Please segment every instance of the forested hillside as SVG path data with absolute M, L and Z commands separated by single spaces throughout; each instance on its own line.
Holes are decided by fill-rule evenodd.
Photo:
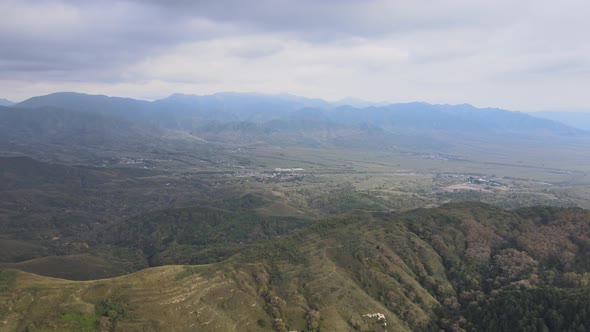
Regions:
M 224 261 L 210 265 L 160 267 L 112 279 L 88 282 L 60 281 L 7 270 L 3 272 L 2 302 L 4 325 L 23 331 L 27 326 L 54 330 L 80 328 L 89 322 L 114 327 L 118 330 L 137 329 L 160 330 L 172 322 L 180 329 L 219 330 L 364 330 L 531 331 L 558 330 L 583 332 L 588 312 L 590 245 L 590 212 L 574 208 L 531 208 L 509 211 L 478 203 L 455 203 L 432 209 L 422 209 L 399 213 L 363 213 L 325 219 L 317 222 L 297 234 L 245 246 Z

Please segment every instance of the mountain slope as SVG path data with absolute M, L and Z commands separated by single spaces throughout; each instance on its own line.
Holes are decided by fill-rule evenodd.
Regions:
M 174 94 L 167 98 L 154 101 L 151 106 L 156 109 L 165 110 L 172 113 L 181 112 L 191 114 L 203 119 L 231 121 L 264 122 L 289 116 L 292 112 L 303 108 L 312 107 L 320 109 L 330 107 L 330 103 L 317 99 L 310 99 L 296 96 L 286 95 L 276 95 L 229 93 L 216 93 L 218 94 L 200 96 L 194 95 Z
M 530 114 L 536 117 L 543 118 L 562 123 L 566 125 L 588 131 L 590 131 L 590 112 L 559 112 L 543 111 L 541 112 L 535 112 Z
M 470 105 L 435 105 L 424 103 L 407 103 L 405 104 L 394 104 L 378 107 L 368 107 L 361 110 L 349 107 L 339 108 L 331 114 L 333 119 L 349 123 L 364 122 L 395 130 L 432 131 L 443 131 L 455 133 L 469 133 L 494 132 L 529 133 L 567 135 L 583 134 L 583 132 L 550 120 L 536 118 L 527 114 L 492 108 L 477 108 Z
M 68 144 L 75 143 L 80 146 L 99 146 L 119 143 L 123 141 L 141 141 L 158 134 L 158 130 L 113 115 L 94 112 L 86 112 L 50 107 L 44 107 L 27 109 L 20 107 L 0 107 L 0 135 L 6 139 L 18 140 L 24 143 L 31 140 L 49 143 Z
M 312 330 L 387 330 L 412 331 L 444 329 L 448 331 L 487 330 L 495 325 L 498 332 L 506 330 L 501 319 L 487 315 L 488 329 L 479 324 L 486 312 L 476 310 L 482 303 L 492 308 L 503 300 L 523 301 L 537 289 L 550 291 L 553 300 L 558 301 L 575 297 L 577 305 L 590 305 L 589 298 L 574 294 L 588 293 L 587 279 L 590 275 L 590 253 L 585 249 L 590 243 L 590 212 L 578 209 L 536 208 L 508 211 L 477 203 L 448 204 L 436 209 L 422 209 L 404 213 L 362 214 L 326 219 L 298 234 L 252 245 L 226 261 L 202 266 L 165 266 L 111 279 L 85 282 L 74 282 L 4 271 L 4 290 L 0 295 L 3 328 L 20 331 L 31 325 L 55 330 L 78 327 L 88 321 L 121 330 L 163 330 L 173 325 L 179 331 L 201 330 L 205 331 Z M 567 330 L 589 317 L 579 311 L 577 320 L 563 321 L 568 312 L 555 307 L 551 314 L 528 309 L 520 314 L 526 324 L 509 326 L 518 332 L 543 319 L 548 326 L 556 326 L 558 317 L 560 330 Z

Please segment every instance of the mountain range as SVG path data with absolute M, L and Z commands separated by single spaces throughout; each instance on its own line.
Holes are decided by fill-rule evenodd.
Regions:
M 162 140 L 164 136 L 190 135 L 198 140 L 240 144 L 267 142 L 308 146 L 353 146 L 382 149 L 411 149 L 436 150 L 442 147 L 482 140 L 496 144 L 517 144 L 521 141 L 547 142 L 552 144 L 590 139 L 590 132 L 550 120 L 535 117 L 528 114 L 492 108 L 477 108 L 470 105 L 436 105 L 425 103 L 407 103 L 378 106 L 356 107 L 289 95 L 275 95 L 224 93 L 203 96 L 175 94 L 167 98 L 152 101 L 65 92 L 30 98 L 17 104 L 0 109 L 0 125 L 5 141 L 14 140 L 25 134 L 32 140 L 66 143 L 76 136 L 80 145 L 125 144 L 136 141 Z
M 411 103 L 391 104 L 379 106 L 356 107 L 290 95 L 272 95 L 229 93 L 219 93 L 205 96 L 174 94 L 169 97 L 150 102 L 136 99 L 83 94 L 66 92 L 34 97 L 14 105 L 15 108 L 34 109 L 47 107 L 116 116 L 132 120 L 141 120 L 160 123 L 167 128 L 180 128 L 208 121 L 232 122 L 268 123 L 274 120 L 285 121 L 308 120 L 312 118 L 317 122 L 324 122 L 336 125 L 357 124 L 365 124 L 393 130 L 414 130 L 418 131 L 433 130 L 445 132 L 474 131 L 482 131 L 544 132 L 564 135 L 583 134 L 583 132 L 557 122 L 539 118 L 523 113 L 491 108 L 477 108 L 467 104 L 457 105 L 436 105 L 425 103 Z

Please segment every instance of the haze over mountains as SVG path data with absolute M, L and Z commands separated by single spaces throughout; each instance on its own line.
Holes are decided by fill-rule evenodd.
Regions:
M 393 151 L 412 154 L 433 154 L 462 159 L 485 159 L 490 162 L 504 161 L 514 163 L 514 157 L 524 151 L 542 164 L 557 166 L 556 160 L 568 160 L 567 166 L 573 169 L 585 162 L 586 155 L 579 153 L 580 149 L 590 148 L 590 132 L 554 121 L 540 118 L 528 114 L 493 108 L 477 108 L 467 104 L 457 105 L 438 105 L 416 102 L 363 107 L 356 107 L 290 95 L 278 95 L 223 93 L 202 96 L 179 94 L 153 101 L 65 92 L 31 98 L 9 107 L 0 106 L 0 148 L 5 155 L 26 155 L 43 160 L 63 162 L 93 163 L 111 157 L 113 150 L 131 154 L 153 152 L 152 158 L 157 158 L 158 151 L 197 151 L 214 159 L 221 146 L 269 145 L 308 148 L 349 148 L 379 151 Z M 546 149 L 552 150 L 550 159 Z
M 210 120 L 263 122 L 290 117 L 297 117 L 300 113 L 307 114 L 311 111 L 317 112 L 318 121 L 329 120 L 338 123 L 364 122 L 370 124 L 380 124 L 385 126 L 425 128 L 448 130 L 452 130 L 460 127 L 464 129 L 527 130 L 546 130 L 558 133 L 571 133 L 580 132 L 558 124 L 536 118 L 523 113 L 491 108 L 479 109 L 468 104 L 456 105 L 436 105 L 418 102 L 410 103 L 387 104 L 378 106 L 355 107 L 338 102 L 332 103 L 319 99 L 312 99 L 290 95 L 276 95 L 229 93 L 220 93 L 204 96 L 180 94 L 174 94 L 169 97 L 151 102 L 137 99 L 84 94 L 69 92 L 62 92 L 43 96 L 34 97 L 13 105 L 19 108 L 29 108 L 52 107 L 71 110 L 93 112 L 115 115 L 131 119 L 156 119 L 161 116 L 183 119 L 192 118 Z M 465 125 L 477 125 L 478 128 L 461 127 Z
M 338 140 L 363 136 L 362 141 L 371 141 L 371 137 L 390 137 L 393 141 L 396 134 L 417 142 L 425 138 L 440 140 L 493 137 L 502 138 L 534 137 L 543 140 L 554 136 L 562 140 L 574 137 L 590 137 L 588 132 L 551 120 L 538 118 L 527 114 L 492 108 L 479 109 L 470 105 L 434 105 L 426 103 L 406 103 L 364 107 L 358 107 L 289 95 L 275 95 L 224 93 L 203 96 L 176 94 L 166 98 L 150 102 L 136 99 L 64 92 L 31 98 L 2 110 L 1 115 L 4 135 L 16 135 L 27 128 L 36 128 L 32 135 L 41 135 L 45 132 L 55 130 L 56 136 L 65 135 L 72 130 L 81 130 L 86 135 L 95 130 L 117 131 L 111 134 L 105 133 L 106 139 L 132 133 L 136 136 L 162 135 L 162 130 L 181 130 L 198 136 L 203 139 L 249 141 L 272 139 L 283 139 L 311 144 L 337 144 Z
M 531 115 L 538 117 L 547 119 L 559 122 L 575 128 L 581 129 L 585 130 L 590 131 L 590 112 L 586 111 L 542 111 L 538 112 L 531 113 Z

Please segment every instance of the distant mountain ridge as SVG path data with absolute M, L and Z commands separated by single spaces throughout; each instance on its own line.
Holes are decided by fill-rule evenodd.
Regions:
M 538 112 L 530 113 L 530 115 L 562 123 L 569 126 L 580 129 L 590 131 L 590 111 L 567 112 L 547 111 Z
M 196 121 L 241 122 L 266 123 L 273 120 L 294 121 L 312 116 L 317 121 L 353 125 L 367 124 L 387 129 L 421 131 L 425 130 L 459 132 L 472 131 L 510 131 L 514 132 L 533 131 L 563 135 L 586 134 L 581 130 L 547 119 L 541 119 L 528 114 L 493 108 L 477 108 L 469 104 L 455 105 L 442 105 L 419 102 L 391 104 L 380 106 L 356 107 L 290 95 L 278 95 L 223 93 L 200 96 L 196 95 L 174 94 L 166 98 L 151 102 L 137 99 L 91 95 L 68 92 L 63 92 L 31 98 L 15 105 L 20 108 L 36 108 L 49 106 L 79 111 L 88 111 L 119 116 L 134 120 L 145 120 L 163 124 L 167 127 L 180 128 L 190 126 Z
M 519 151 L 551 145 L 563 151 L 562 147 L 577 145 L 590 146 L 590 132 L 547 119 L 538 118 L 528 114 L 493 108 L 477 108 L 471 105 L 440 105 L 421 102 L 391 104 L 380 106 L 357 107 L 291 95 L 278 95 L 223 93 L 202 96 L 178 94 L 154 101 L 66 92 L 30 98 L 11 107 L 0 107 L 0 151 L 23 153 L 23 143 L 34 143 L 35 147 L 26 149 L 44 154 L 46 144 L 53 144 L 53 148 L 61 149 L 65 146 L 92 150 L 91 155 L 104 148 L 125 151 L 152 148 L 160 144 L 173 146 L 182 141 L 190 147 L 198 141 L 202 144 L 229 144 L 238 145 L 259 144 L 287 146 L 352 148 L 453 154 L 466 148 L 485 146 L 487 150 L 495 148 L 502 152 L 507 146 Z
M 114 97 L 110 97 L 103 95 L 93 95 L 71 92 L 60 92 L 42 96 L 33 97 L 14 105 L 14 107 L 32 109 L 46 107 L 52 107 L 70 110 L 89 112 L 93 112 L 105 114 L 124 115 L 123 113 L 136 112 L 142 111 L 149 107 L 150 102 L 146 101 L 129 98 Z

